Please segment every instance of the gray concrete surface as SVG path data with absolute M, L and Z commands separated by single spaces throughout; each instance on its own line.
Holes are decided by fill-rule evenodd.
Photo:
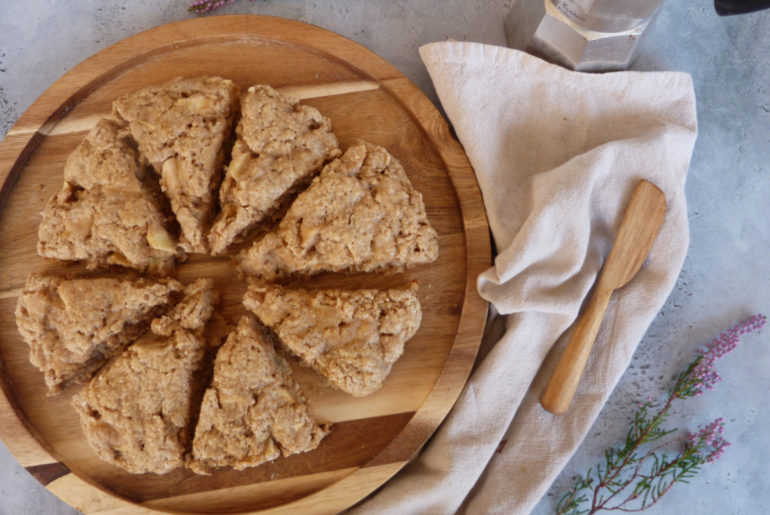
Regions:
M 569 485 L 571 477 L 598 462 L 604 448 L 622 440 L 634 405 L 649 395 L 655 397 L 669 385 L 671 377 L 690 360 L 695 349 L 735 321 L 755 312 L 770 312 L 770 11 L 731 18 L 717 18 L 709 0 L 669 0 L 648 34 L 633 68 L 641 70 L 681 70 L 693 74 L 697 94 L 700 131 L 687 183 L 692 246 L 673 293 L 641 343 L 631 365 L 583 445 L 533 513 L 552 513 L 555 501 Z M 130 2 L 87 0 L 3 0 L 0 4 L 0 136 L 4 134 L 27 107 L 63 73 L 92 54 L 138 31 L 189 17 L 185 1 L 134 0 Z M 732 442 L 723 458 L 703 470 L 690 484 L 676 487 L 648 513 L 733 514 L 766 514 L 770 503 L 770 433 L 770 411 L 765 403 L 770 396 L 770 330 L 746 339 L 742 347 L 720 362 L 718 369 L 724 380 L 713 392 L 678 406 L 670 425 L 691 430 L 720 416 L 726 419 L 726 438 Z M 342 34 L 370 48 L 402 70 L 436 103 L 434 90 L 416 51 L 421 44 L 448 38 L 504 45 L 503 20 L 511 0 L 322 0 L 238 1 L 221 9 L 217 13 L 253 13 L 279 16 L 312 23 Z M 72 514 L 71 510 L 32 479 L 0 444 L 0 514 Z

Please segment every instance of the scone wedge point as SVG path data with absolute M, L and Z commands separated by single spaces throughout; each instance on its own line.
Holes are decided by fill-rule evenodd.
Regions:
M 216 357 L 212 382 L 204 395 L 193 443 L 193 455 L 187 466 L 198 474 L 208 474 L 218 468 L 227 466 L 240 470 L 274 460 L 281 455 L 286 456 L 315 449 L 329 432 L 328 426 L 318 424 L 311 413 L 286 361 L 274 351 L 272 344 L 252 318 L 242 317 L 237 327 L 219 349 Z
M 381 290 L 371 289 L 348 290 L 336 289 L 309 290 L 301 289 L 289 289 L 276 285 L 251 285 L 244 297 L 244 305 L 258 316 L 260 320 L 276 334 L 282 344 L 325 378 L 333 386 L 353 396 L 365 396 L 379 390 L 396 360 L 402 355 L 405 343 L 416 333 L 421 321 L 421 309 L 416 293 L 417 285 L 413 282 L 409 288 Z
M 64 184 L 60 192 L 51 198 L 44 210 L 38 232 L 38 255 L 68 261 L 84 260 L 92 268 L 118 265 L 163 274 L 173 271 L 177 251 L 175 239 L 167 229 L 167 221 L 158 202 L 158 195 L 142 181 L 146 171 L 125 123 L 110 119 L 101 119 L 67 159 L 64 169 Z
M 56 276 L 33 273 L 29 275 L 16 307 L 16 322 L 19 332 L 30 348 L 30 361 L 43 372 L 50 396 L 69 384 L 85 382 L 114 355 L 147 330 L 152 319 L 167 309 L 182 289 L 182 284 L 169 278 L 155 281 L 149 279 L 87 278 L 68 279 Z
M 331 131 L 331 121 L 312 107 L 300 104 L 296 99 L 279 93 L 268 85 L 251 86 L 241 100 L 241 116 L 237 129 L 237 139 L 219 193 L 221 210 L 208 234 L 212 254 L 222 254 L 237 239 L 275 211 L 287 197 L 307 184 L 326 162 L 340 155 L 337 139 Z
M 186 252 L 208 253 L 206 237 L 215 207 L 215 196 L 220 183 L 225 152 L 225 144 L 231 136 L 231 130 L 238 106 L 239 88 L 232 81 L 216 77 L 198 77 L 175 80 L 159 86 L 150 86 L 119 98 L 113 104 L 114 112 L 126 121 L 142 155 L 148 160 L 160 175 L 160 183 L 171 204 L 172 209 L 181 228 L 180 243 Z
M 307 189 L 297 197 L 275 231 L 268 233 L 237 257 L 241 271 L 267 281 L 294 275 L 307 276 L 325 272 L 351 272 L 398 271 L 420 264 L 434 262 L 438 255 L 438 236 L 428 220 L 421 194 L 415 190 L 401 164 L 383 148 L 367 143 L 361 143 L 350 148 L 339 158 L 327 164 Z
M 151 473 L 162 474 L 183 466 L 190 442 L 192 418 L 197 407 L 195 398 L 202 390 L 200 369 L 204 366 L 207 350 L 207 343 L 203 335 L 206 324 L 213 314 L 218 295 L 213 289 L 211 280 L 200 279 L 185 288 L 185 297 L 166 315 L 153 321 L 151 331 L 140 338 L 99 372 L 71 401 L 80 415 L 81 425 L 89 443 L 96 451 L 100 458 L 131 473 Z

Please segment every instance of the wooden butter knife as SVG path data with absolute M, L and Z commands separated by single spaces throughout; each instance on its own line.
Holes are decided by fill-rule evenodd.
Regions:
M 658 233 L 665 216 L 667 206 L 665 196 L 661 190 L 647 180 L 641 180 L 636 186 L 624 213 L 616 239 L 605 264 L 588 305 L 576 321 L 574 331 L 541 398 L 541 403 L 545 409 L 556 415 L 564 414 L 568 409 L 576 390 L 612 294 L 617 289 L 628 283 L 636 274 L 645 260 Z

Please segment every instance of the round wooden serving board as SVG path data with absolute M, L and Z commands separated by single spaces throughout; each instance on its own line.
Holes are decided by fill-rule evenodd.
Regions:
M 24 467 L 64 501 L 87 513 L 139 513 L 161 511 L 192 513 L 239 513 L 266 510 L 307 513 L 339 511 L 353 505 L 387 481 L 419 450 L 447 414 L 468 377 L 481 340 L 488 305 L 476 295 L 475 277 L 491 263 L 489 233 L 481 196 L 467 157 L 433 104 L 392 65 L 357 44 L 331 32 L 294 21 L 258 16 L 221 16 L 169 24 L 135 35 L 93 56 L 62 77 L 31 106 L 0 144 L 0 243 L 0 386 L 0 437 Z M 403 286 L 417 279 L 424 320 L 381 390 L 368 397 L 354 398 L 328 388 L 311 372 L 293 363 L 297 379 L 318 419 L 334 422 L 332 434 L 313 452 L 285 458 L 242 472 L 226 469 L 204 478 L 182 469 L 166 475 L 132 475 L 99 460 L 81 433 L 78 417 L 69 403 L 76 386 L 55 397 L 47 397 L 42 374 L 28 362 L 28 348 L 16 331 L 13 311 L 28 272 L 66 268 L 36 256 L 36 233 L 44 203 L 61 187 L 64 160 L 99 118 L 110 113 L 112 101 L 119 95 L 181 76 L 216 75 L 232 79 L 242 87 L 264 83 L 295 96 L 330 118 L 343 150 L 360 138 L 385 147 L 403 163 L 415 187 L 423 193 L 428 215 L 440 238 L 440 257 L 435 263 L 396 275 L 326 276 L 309 281 L 310 286 Z M 246 312 L 240 302 L 245 289 L 226 258 L 195 256 L 178 267 L 178 278 L 186 283 L 200 276 L 213 277 L 222 296 L 222 313 L 233 321 Z M 69 265 L 68 271 L 79 272 L 83 267 Z

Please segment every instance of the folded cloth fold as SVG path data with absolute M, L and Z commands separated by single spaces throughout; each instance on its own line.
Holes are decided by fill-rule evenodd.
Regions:
M 490 350 L 482 354 L 453 410 L 419 456 L 356 511 L 367 513 L 530 513 L 582 441 L 630 360 L 635 349 L 673 287 L 685 257 L 689 239 L 684 184 L 697 131 L 694 91 L 689 74 L 670 72 L 627 72 L 588 74 L 568 71 L 516 50 L 474 43 L 444 42 L 421 46 L 420 53 L 445 111 L 476 172 L 498 253 L 493 266 L 478 277 L 478 292 L 493 305 L 501 331 L 488 331 Z M 663 190 L 668 202 L 667 216 L 645 264 L 633 280 L 614 294 L 572 406 L 565 416 L 555 417 L 538 405 L 540 396 L 569 337 L 571 327 L 611 247 L 630 193 L 639 179 L 647 179 Z

